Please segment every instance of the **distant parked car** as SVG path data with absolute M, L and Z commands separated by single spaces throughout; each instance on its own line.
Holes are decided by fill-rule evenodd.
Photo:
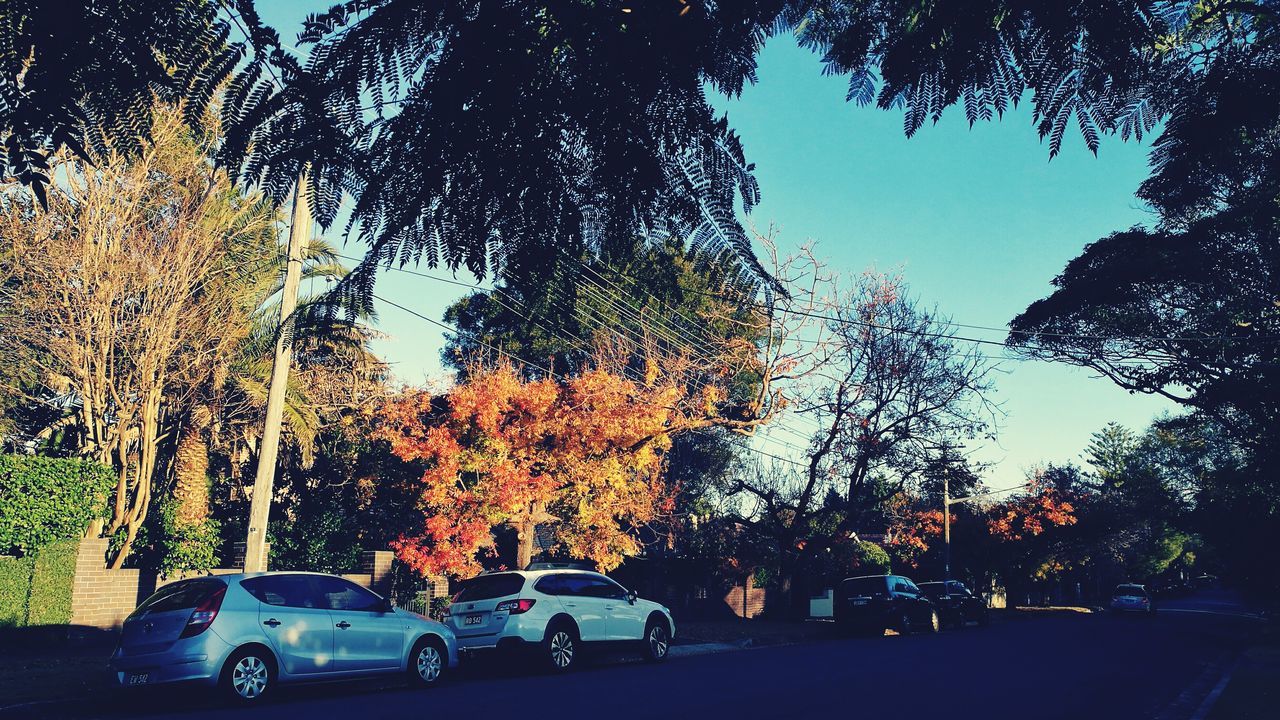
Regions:
M 954 581 L 940 581 L 920 583 L 919 587 L 934 603 L 938 609 L 944 624 L 953 627 L 962 627 L 968 622 L 972 621 L 984 626 L 989 623 L 989 611 L 985 601 L 968 590 L 962 582 Z
M 897 575 L 875 575 L 849 578 L 842 581 L 836 589 L 833 601 L 833 616 L 839 628 L 861 634 L 881 635 L 887 628 L 906 634 L 919 630 L 935 633 L 941 628 L 941 616 L 938 608 L 927 595 L 908 578 Z
M 585 644 L 626 644 L 639 648 L 647 660 L 664 661 L 676 630 L 670 611 L 659 603 L 643 600 L 608 577 L 598 573 L 567 568 L 487 573 L 467 581 L 453 599 L 446 622 L 457 637 L 460 649 L 470 652 L 495 649 L 532 651 L 540 664 L 556 672 L 565 672 L 577 664 Z
M 343 578 L 327 574 L 274 572 L 203 577 L 167 584 L 148 598 L 126 619 L 110 664 L 120 684 L 128 687 L 187 681 L 217 687 L 230 699 L 255 703 L 281 683 L 358 677 L 403 672 L 417 685 L 435 685 L 447 669 L 457 665 L 456 640 L 446 626 L 392 606 L 389 600 Z
M 1110 606 L 1111 610 L 1117 613 L 1128 612 L 1143 613 L 1149 615 L 1156 615 L 1156 606 L 1154 600 L 1143 585 L 1133 584 L 1121 584 L 1116 587 L 1112 595 Z

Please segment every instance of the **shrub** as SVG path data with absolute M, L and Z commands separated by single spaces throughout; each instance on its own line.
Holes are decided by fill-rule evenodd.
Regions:
M 34 559 L 30 557 L 21 558 L 0 556 L 0 628 L 22 626 L 26 624 L 27 600 L 29 596 Z
M 860 541 L 855 544 L 852 554 L 852 569 L 861 574 L 886 574 L 890 572 L 890 558 L 885 549 L 874 543 L 867 541 Z
M 26 624 L 30 626 L 67 624 L 71 621 L 73 583 L 79 546 L 79 541 L 61 540 L 49 544 L 39 549 L 34 559 L 30 590 L 28 598 Z
M 64 625 L 70 622 L 72 610 L 72 587 L 79 541 L 63 540 L 46 545 L 33 554 L 22 557 L 0 557 L 0 628 L 46 625 Z
M 84 460 L 11 455 L 0 455 L 0 552 L 16 549 L 22 554 L 31 554 L 41 547 L 56 540 L 80 538 L 92 519 L 104 517 L 110 492 L 116 481 L 116 474 L 111 468 Z
M 218 562 L 217 551 L 220 541 L 220 523 L 210 518 L 196 524 L 179 520 L 177 502 L 167 501 L 161 505 L 159 526 L 154 533 L 154 566 L 162 577 L 169 577 L 184 571 L 204 572 L 216 567 Z

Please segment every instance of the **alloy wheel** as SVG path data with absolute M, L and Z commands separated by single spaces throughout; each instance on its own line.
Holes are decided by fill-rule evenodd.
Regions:
M 416 670 L 419 677 L 424 683 L 432 683 L 440 677 L 443 665 L 442 657 L 435 646 L 428 644 L 423 646 L 416 657 Z
M 237 662 L 232 671 L 231 684 L 237 695 L 246 700 L 252 700 L 262 695 L 266 688 L 269 676 L 266 664 L 257 656 L 249 655 L 242 658 Z
M 551 659 L 554 665 L 560 669 L 566 669 L 572 664 L 574 656 L 574 650 L 573 639 L 567 632 L 560 630 L 552 636 L 550 644 Z
M 660 625 L 654 625 L 650 630 L 648 638 L 651 654 L 654 659 L 661 659 L 666 656 L 669 646 L 669 641 L 666 629 Z

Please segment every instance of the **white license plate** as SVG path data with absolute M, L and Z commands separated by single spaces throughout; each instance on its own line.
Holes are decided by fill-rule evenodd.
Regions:
M 464 625 L 477 625 L 481 624 L 482 620 L 482 615 L 467 615 L 464 621 Z
M 853 599 L 850 601 L 852 605 L 866 605 L 869 601 L 866 599 L 859 598 L 857 599 Z
M 148 683 L 149 677 L 149 673 L 135 673 L 127 675 L 126 684 L 129 686 L 143 685 Z

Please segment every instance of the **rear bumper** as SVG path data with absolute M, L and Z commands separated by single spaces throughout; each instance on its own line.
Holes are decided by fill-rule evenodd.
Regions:
M 108 663 L 117 683 L 122 686 L 147 685 L 187 682 L 216 686 L 224 662 L 233 648 L 211 631 L 207 631 L 196 637 L 177 641 L 167 650 L 153 653 L 129 655 L 117 648 Z M 145 680 L 140 682 L 134 679 L 145 675 Z
M 460 651 L 465 652 L 481 650 L 488 650 L 525 645 L 541 642 L 545 634 L 547 620 L 543 618 L 529 618 L 518 616 L 508 616 L 496 632 L 465 637 L 457 635 L 457 644 Z M 459 632 L 454 628 L 455 635 Z

